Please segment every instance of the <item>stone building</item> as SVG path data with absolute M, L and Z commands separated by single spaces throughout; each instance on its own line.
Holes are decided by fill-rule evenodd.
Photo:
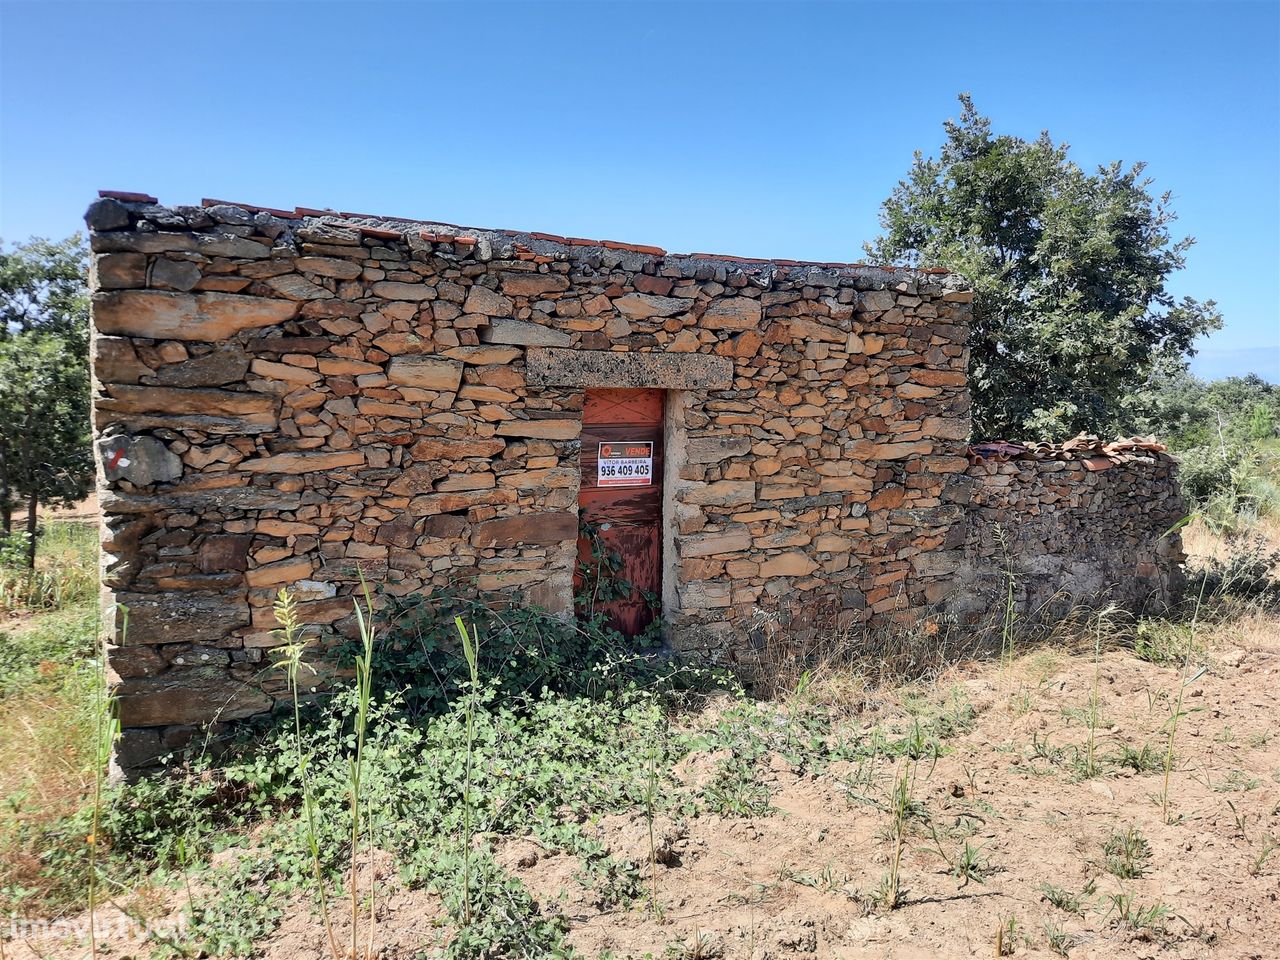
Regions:
M 279 211 L 205 200 L 202 206 L 164 207 L 146 195 L 104 193 L 87 212 L 92 242 L 95 408 L 106 586 L 117 630 L 110 655 L 126 737 L 121 754 L 138 763 L 182 743 L 197 724 L 269 711 L 278 690 L 263 674 L 276 591 L 288 585 L 308 622 L 339 632 L 350 630 L 352 594 L 361 575 L 395 595 L 466 581 L 485 591 L 519 591 L 531 602 L 567 616 L 593 538 L 618 555 L 637 592 L 609 610 L 623 631 L 640 631 L 657 614 L 670 645 L 732 663 L 747 640 L 741 625 L 763 610 L 798 625 L 900 630 L 929 617 L 975 617 L 990 563 L 988 524 L 1000 496 L 970 515 L 974 488 L 1006 489 L 1002 510 L 1017 510 L 1023 486 L 970 464 L 966 341 L 971 295 L 943 272 L 665 252 L 654 247 L 316 210 Z M 1117 506 L 1124 519 L 1090 541 L 1091 585 L 1123 579 L 1126 603 L 1166 594 L 1179 556 L 1151 533 L 1177 507 L 1166 458 L 1134 454 L 1125 471 L 1160 464 L 1144 496 L 1160 523 Z M 1073 501 L 1034 468 L 1038 515 L 1062 510 Z M 1071 554 L 1077 545 L 1045 536 L 1039 550 Z M 1136 587 L 1128 575 L 1142 564 L 1157 568 Z

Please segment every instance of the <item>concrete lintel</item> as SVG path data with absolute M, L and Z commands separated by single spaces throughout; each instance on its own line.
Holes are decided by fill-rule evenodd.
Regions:
M 729 358 L 695 353 L 674 354 L 600 351 L 530 347 L 527 352 L 527 383 L 531 386 L 563 386 L 587 388 L 602 387 L 686 390 L 726 389 L 733 385 L 733 362 Z

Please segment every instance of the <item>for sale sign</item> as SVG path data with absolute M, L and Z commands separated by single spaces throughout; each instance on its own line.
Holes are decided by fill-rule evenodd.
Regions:
M 635 487 L 652 485 L 653 465 L 653 441 L 609 441 L 599 443 L 598 450 L 597 483 L 598 487 Z

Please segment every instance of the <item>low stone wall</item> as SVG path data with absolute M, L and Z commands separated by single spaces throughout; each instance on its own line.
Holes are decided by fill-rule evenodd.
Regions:
M 842 626 L 906 623 L 928 614 L 951 578 L 924 558 L 962 541 L 964 452 L 969 431 L 966 344 L 970 296 L 945 275 L 847 265 L 752 261 L 714 255 L 670 255 L 657 248 L 316 211 L 275 211 L 211 202 L 201 207 L 164 207 L 145 196 L 116 194 L 91 206 L 95 399 L 105 564 L 124 763 L 142 763 L 185 742 L 199 723 L 239 719 L 269 710 L 283 693 L 282 680 L 265 669 L 275 593 L 287 585 L 323 639 L 352 633 L 352 597 L 361 574 L 394 594 L 465 582 L 487 590 L 519 589 L 537 604 L 568 614 L 575 568 L 583 390 L 603 386 L 667 390 L 663 619 L 672 645 L 733 662 L 741 622 L 763 609 L 822 610 Z
M 1161 611 L 1181 595 L 1185 556 L 1176 526 L 1186 513 L 1176 479 L 1176 462 L 1164 452 L 1138 450 L 1113 457 L 1077 456 L 1059 460 L 1060 451 L 1048 451 L 1048 457 L 975 462 L 965 474 L 971 486 L 963 547 L 950 555 L 932 554 L 930 574 L 949 570 L 955 585 L 943 608 L 962 622 L 977 623 L 1003 615 L 1009 569 L 1013 572 L 1018 614 L 1033 621 L 1051 622 L 1075 608 L 1097 610 L 1112 602 L 1126 612 Z

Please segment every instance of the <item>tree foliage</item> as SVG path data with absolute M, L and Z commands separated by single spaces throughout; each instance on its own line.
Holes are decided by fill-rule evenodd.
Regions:
M 90 428 L 90 394 L 88 356 L 88 298 L 85 278 L 87 254 L 79 234 L 59 243 L 36 239 L 0 252 L 0 521 L 6 534 L 10 531 L 13 508 L 19 503 L 27 505 L 28 559 L 33 563 L 36 531 L 35 505 L 69 504 L 86 496 L 93 476 Z
M 913 167 L 882 206 L 883 235 L 865 249 L 875 261 L 944 267 L 964 277 L 975 292 L 970 368 L 975 434 L 985 437 L 1035 435 L 1062 437 L 1083 430 L 1107 432 L 1124 430 L 1122 399 L 1146 383 L 1157 366 L 1184 363 L 1196 337 L 1222 324 L 1213 301 L 1177 300 L 1166 289 L 1169 275 L 1183 266 L 1193 238 L 1173 239 L 1170 195 L 1153 196 L 1142 165 L 1108 164 L 1089 174 L 1069 159 L 1067 143 L 1054 143 L 1046 131 L 1033 141 L 992 133 L 990 121 L 978 113 L 968 95 L 961 95 L 962 117 L 945 123 L 946 141 L 937 160 L 916 153 Z
M 1128 418 L 1141 432 L 1158 434 L 1176 452 L 1203 446 L 1217 446 L 1273 440 L 1280 434 L 1280 385 L 1272 384 L 1255 374 L 1205 382 L 1190 374 L 1184 367 L 1157 370 L 1147 388 L 1133 395 L 1125 404 Z
M 1191 375 L 1184 367 L 1158 370 L 1148 387 L 1127 399 L 1125 406 L 1129 420 L 1140 433 L 1154 433 L 1165 440 L 1180 462 L 1179 479 L 1189 501 L 1195 504 L 1207 521 L 1221 529 L 1231 529 L 1241 520 L 1280 513 L 1280 460 L 1276 460 L 1280 449 L 1280 385 L 1270 384 L 1255 374 L 1206 382 Z

